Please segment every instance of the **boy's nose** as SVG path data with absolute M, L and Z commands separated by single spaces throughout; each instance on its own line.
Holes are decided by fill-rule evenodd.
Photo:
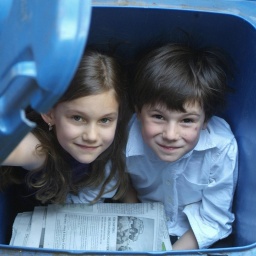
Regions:
M 163 131 L 162 135 L 163 139 L 168 140 L 177 140 L 179 138 L 179 134 L 177 125 L 173 124 L 169 124 L 167 125 L 166 125 Z

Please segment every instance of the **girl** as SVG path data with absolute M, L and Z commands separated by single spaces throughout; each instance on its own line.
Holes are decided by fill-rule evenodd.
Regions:
M 36 199 L 43 203 L 61 203 L 65 202 L 85 203 L 98 201 L 108 197 L 120 198 L 126 190 L 126 183 L 125 165 L 123 151 L 126 141 L 126 126 L 128 119 L 126 112 L 126 95 L 119 65 L 114 58 L 94 51 L 87 51 L 82 59 L 77 72 L 67 91 L 50 111 L 41 115 L 32 111 L 28 111 L 27 118 L 37 123 L 37 127 L 25 137 L 2 164 L 0 175 L 0 184 L 2 189 L 11 183 L 20 183 L 17 178 L 18 172 L 13 166 L 19 166 L 28 171 L 24 181 L 28 187 L 34 191 Z

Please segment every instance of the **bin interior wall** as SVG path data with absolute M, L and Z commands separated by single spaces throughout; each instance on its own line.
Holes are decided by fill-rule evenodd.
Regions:
M 130 66 L 138 54 L 151 45 L 157 43 L 177 42 L 182 41 L 186 38 L 185 34 L 190 35 L 193 41 L 203 46 L 215 46 L 221 48 L 231 56 L 236 67 L 235 77 L 231 85 L 235 88 L 235 93 L 229 96 L 227 109 L 224 113 L 220 113 L 229 123 L 237 139 L 239 147 L 239 178 L 234 203 L 236 218 L 233 234 L 235 241 L 234 246 L 243 246 L 254 243 L 256 239 L 256 223 L 255 219 L 256 213 L 256 200 L 253 194 L 256 190 L 256 174 L 255 170 L 256 150 L 256 94 L 255 90 L 256 76 L 256 29 L 243 19 L 237 16 L 207 12 L 165 9 L 136 8 L 94 7 L 92 13 L 92 19 L 88 41 L 88 45 L 95 45 L 98 49 L 113 50 Z M 10 193 L 0 194 L 0 244 L 8 243 L 11 225 L 16 214 L 15 210 L 15 191 Z
M 229 95 L 226 111 L 219 114 L 226 119 L 230 125 L 237 139 L 239 147 L 239 171 L 238 184 L 234 201 L 234 209 L 236 216 L 236 220 L 234 224 L 233 235 L 235 246 L 242 246 L 254 243 L 256 240 L 256 199 L 252 196 L 256 191 L 256 166 L 255 162 L 256 154 L 256 107 L 256 28 L 239 16 L 210 12 L 164 9 L 138 8 L 115 8 L 93 7 L 91 27 L 89 37 L 88 44 L 97 45 L 98 48 L 114 50 L 128 65 L 132 63 L 139 54 L 152 45 L 158 45 L 170 42 L 185 42 L 189 36 L 192 42 L 200 46 L 211 46 L 220 48 L 230 56 L 234 63 L 234 78 L 230 84 L 235 89 L 235 93 Z M 117 45 L 116 49 L 113 45 Z

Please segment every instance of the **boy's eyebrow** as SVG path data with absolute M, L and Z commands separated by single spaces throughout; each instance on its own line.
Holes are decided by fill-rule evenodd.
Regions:
M 196 115 L 200 116 L 202 114 L 195 111 L 189 112 L 185 111 L 185 112 L 182 111 L 169 109 L 165 108 L 161 108 L 153 107 L 154 108 L 149 108 L 149 112 L 150 111 L 162 112 L 167 110 L 168 111 L 172 111 L 184 113 L 186 115 Z
M 155 108 L 150 108 L 147 110 L 151 111 L 155 111 L 160 112 L 163 110 Z
M 152 106 L 148 107 L 148 110 L 151 111 L 166 111 L 167 109 L 168 108 L 157 106 Z
M 188 116 L 191 115 L 201 116 L 201 113 L 195 112 L 184 112 L 184 115 Z
M 182 111 L 169 109 L 165 107 L 157 106 L 151 106 L 153 107 L 149 107 L 148 110 L 149 111 L 153 111 L 161 113 L 167 110 L 168 111 L 176 111 L 182 113 L 186 116 L 193 115 L 197 116 L 201 116 L 202 115 L 201 111 L 200 113 L 196 111 L 193 111 L 193 109 L 190 113 L 189 110 L 184 112 Z

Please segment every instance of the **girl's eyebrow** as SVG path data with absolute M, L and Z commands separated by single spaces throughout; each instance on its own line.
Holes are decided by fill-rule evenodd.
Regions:
M 113 113 L 108 113 L 102 115 L 104 116 L 118 116 L 118 112 L 111 112 Z
M 67 112 L 69 114 L 75 114 L 83 116 L 87 116 L 89 114 L 82 111 L 73 109 L 68 109 Z M 109 113 L 104 113 L 103 112 L 102 117 L 109 116 L 118 116 L 118 112 L 111 112 Z

